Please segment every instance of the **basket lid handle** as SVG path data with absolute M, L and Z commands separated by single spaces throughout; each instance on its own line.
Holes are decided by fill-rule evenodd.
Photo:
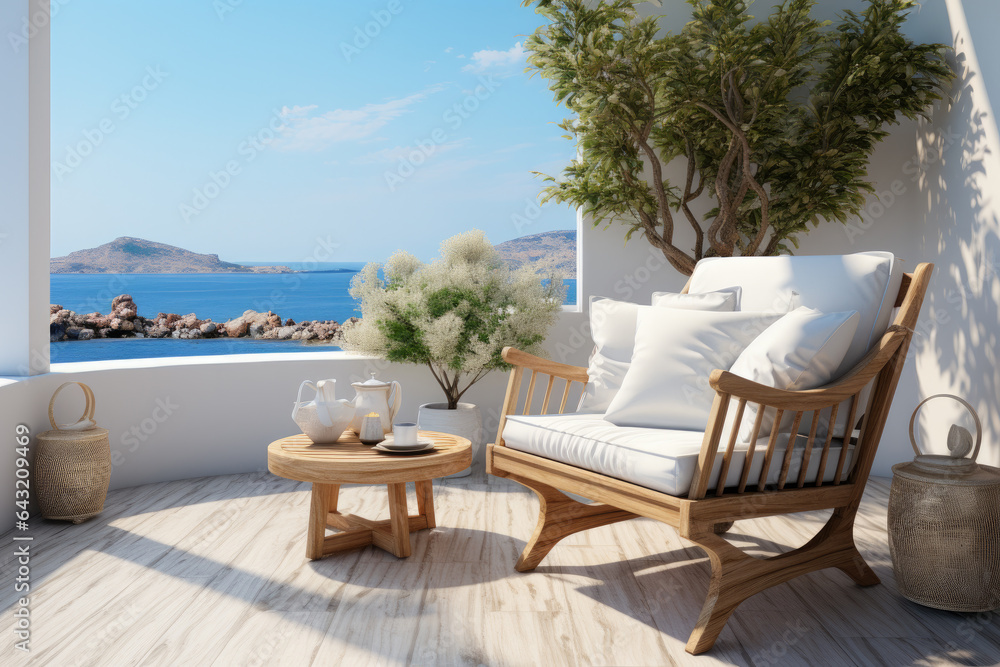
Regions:
M 974 461 L 977 459 L 980 449 L 983 432 L 981 421 L 976 411 L 970 403 L 956 395 L 943 393 L 933 395 L 926 398 L 917 405 L 910 420 L 909 427 L 909 436 L 914 452 L 919 456 L 923 454 L 920 450 L 917 444 L 914 431 L 915 422 L 920 409 L 925 404 L 933 399 L 942 398 L 950 398 L 960 403 L 966 408 L 973 418 L 977 431 L 976 442 L 970 458 Z
M 96 400 L 93 391 L 89 386 L 81 382 L 73 381 L 64 383 L 57 388 L 53 394 L 50 400 L 48 411 L 49 422 L 54 430 L 69 431 L 90 430 L 98 427 L 94 418 Z M 54 413 L 54 407 L 56 399 L 60 392 L 66 387 L 72 385 L 78 385 L 82 390 L 84 394 L 86 402 L 83 413 L 79 419 L 74 423 L 60 425 L 56 423 Z

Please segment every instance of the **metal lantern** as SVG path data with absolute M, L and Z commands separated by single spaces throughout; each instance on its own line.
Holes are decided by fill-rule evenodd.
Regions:
M 888 512 L 889 546 L 899 592 L 911 601 L 933 608 L 965 612 L 980 612 L 1000 608 L 1000 469 L 976 463 L 982 438 L 982 425 L 973 407 L 963 399 L 947 394 L 936 394 L 918 404 L 910 420 L 909 433 L 916 456 L 913 461 L 894 465 Z M 949 455 L 922 455 L 914 435 L 914 424 L 920 408 L 928 401 L 942 397 L 954 399 L 964 405 L 973 416 L 977 431 L 974 446 L 971 432 L 956 424 L 951 426 L 948 436 Z

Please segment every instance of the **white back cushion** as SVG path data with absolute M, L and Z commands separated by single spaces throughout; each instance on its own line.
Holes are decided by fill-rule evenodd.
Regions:
M 694 294 L 739 285 L 742 289 L 742 309 L 747 310 L 781 310 L 790 302 L 819 310 L 826 313 L 856 311 L 859 317 L 857 328 L 844 358 L 832 379 L 840 377 L 857 364 L 888 328 L 903 275 L 902 264 L 890 252 L 865 252 L 848 255 L 709 258 L 698 261 L 688 290 Z M 839 407 L 834 437 L 842 437 L 848 430 L 849 400 Z M 857 418 L 861 416 L 871 388 L 871 384 L 861 393 Z
M 730 290 L 704 293 L 700 294 L 691 294 L 668 292 L 656 292 L 652 294 L 651 305 L 657 306 L 696 310 L 708 310 L 722 312 L 728 312 L 740 310 L 740 299 L 741 289 L 737 287 Z
M 633 426 L 696 430 L 704 430 L 715 395 L 709 383 L 709 376 L 714 369 L 729 369 L 747 345 L 782 315 L 777 314 L 746 312 L 714 312 L 652 307 L 638 311 L 635 345 L 630 367 L 606 412 L 605 419 L 619 426 Z
M 635 340 L 637 315 L 641 309 L 651 309 L 652 307 L 595 296 L 590 299 L 590 318 L 591 332 L 595 345 L 595 350 L 590 359 L 588 371 L 589 381 L 578 408 L 578 412 L 603 413 L 619 389 L 630 366 Z M 671 299 L 673 304 L 683 304 L 685 308 L 728 311 L 734 310 L 736 303 L 732 291 L 717 294 L 677 295 L 685 298 Z
M 763 385 L 783 390 L 796 391 L 820 387 L 831 380 L 842 362 L 856 331 L 859 316 L 855 311 L 827 313 L 803 307 L 787 314 L 769 327 L 746 347 L 731 367 L 730 372 Z M 739 442 L 750 443 L 759 405 L 748 402 L 740 425 Z M 763 415 L 758 436 L 770 434 L 774 419 L 774 411 L 768 408 Z M 728 437 L 730 425 L 735 421 L 738 403 L 734 401 L 730 404 L 724 436 Z M 782 427 L 788 429 L 795 416 L 787 413 L 782 421 Z M 819 423 L 817 437 L 825 437 L 826 424 Z M 807 429 L 811 427 L 811 422 L 804 425 Z
M 888 328 L 903 272 L 900 264 L 890 252 L 867 252 L 840 256 L 796 256 L 707 258 L 698 262 L 692 276 L 689 293 L 702 293 L 738 286 L 742 288 L 741 309 L 749 311 L 784 310 L 791 299 L 793 292 L 797 293 L 796 305 L 813 308 L 825 313 L 856 311 L 859 316 L 857 329 L 846 354 L 834 377 L 838 377 L 855 365 Z

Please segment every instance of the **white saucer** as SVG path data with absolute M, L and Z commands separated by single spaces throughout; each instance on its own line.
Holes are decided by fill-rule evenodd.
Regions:
M 394 437 L 391 433 L 378 445 L 382 446 L 386 449 L 393 449 L 398 451 L 423 449 L 434 444 L 432 440 L 426 439 L 418 439 L 415 443 L 402 444 L 398 444 L 394 441 Z
M 424 441 L 424 442 L 415 447 L 410 446 L 402 447 L 384 447 L 384 442 L 376 445 L 372 448 L 381 452 L 395 454 L 408 454 L 419 453 L 433 450 L 435 446 L 433 442 L 429 441 Z

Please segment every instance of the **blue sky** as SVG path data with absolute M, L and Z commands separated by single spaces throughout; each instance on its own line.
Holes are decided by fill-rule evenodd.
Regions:
M 52 22 L 52 255 L 101 244 L 119 236 L 136 236 L 218 255 L 230 261 L 359 261 L 383 259 L 399 247 L 432 258 L 443 238 L 470 228 L 483 228 L 494 242 L 542 231 L 575 228 L 575 213 L 565 205 L 534 206 L 542 182 L 529 174 L 534 170 L 556 175 L 575 152 L 555 123 L 565 115 L 539 77 L 528 78 L 520 43 L 542 20 L 517 0 L 454 1 L 450 0 L 306 0 L 292 1 L 188 0 L 184 2 L 104 0 L 63 4 Z

